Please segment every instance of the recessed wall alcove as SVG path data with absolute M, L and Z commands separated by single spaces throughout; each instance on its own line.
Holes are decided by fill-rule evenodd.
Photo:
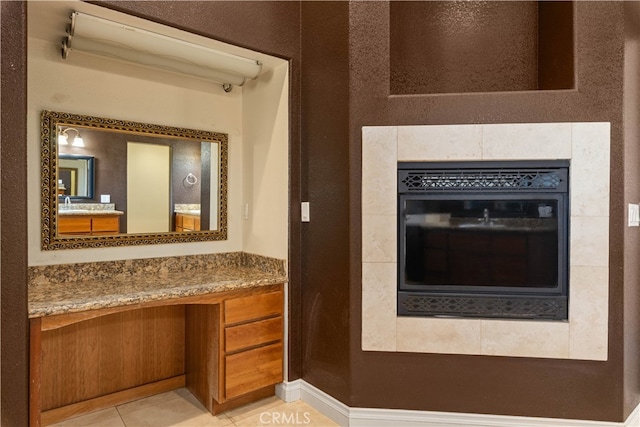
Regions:
M 421 94 L 555 90 L 575 88 L 574 69 L 574 38 L 573 34 L 574 2 L 568 1 L 549 2 L 543 1 L 502 2 L 484 1 L 442 1 L 410 2 L 390 2 L 390 93 L 398 95 Z
M 28 129 L 29 266 L 44 265 L 243 251 L 281 259 L 288 258 L 288 156 L 289 114 L 288 93 L 289 65 L 287 61 L 129 15 L 97 5 L 75 0 L 30 3 L 28 9 Z M 56 111 L 229 134 L 228 189 L 229 234 L 227 240 L 149 246 L 143 251 L 133 246 L 79 249 L 53 252 L 40 250 L 41 211 L 40 206 L 40 115 L 43 110 Z M 60 55 L 60 46 L 72 10 L 241 56 L 259 58 L 263 64 L 263 72 L 256 80 L 252 80 L 228 93 L 216 82 L 77 52 L 65 59 Z M 109 194 L 119 211 L 127 207 L 116 195 L 123 187 L 116 184 L 122 167 L 110 166 L 107 174 L 98 175 L 97 194 Z M 97 152 L 95 146 L 86 146 L 84 153 L 94 152 L 97 164 L 109 164 L 104 151 Z M 176 166 L 174 173 L 182 187 L 185 171 Z M 249 213 L 243 217 L 244 208 Z

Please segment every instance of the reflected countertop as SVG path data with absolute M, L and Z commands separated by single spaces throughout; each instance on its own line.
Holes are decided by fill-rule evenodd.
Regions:
M 101 210 L 81 209 L 77 209 L 71 208 L 73 209 L 62 209 L 58 210 L 58 215 L 63 216 L 96 216 L 119 215 L 123 215 L 124 213 L 123 211 L 113 210 Z
M 64 216 L 70 215 L 77 216 L 82 216 L 113 215 L 124 215 L 123 211 L 115 210 L 115 203 L 81 203 L 73 202 L 70 204 L 65 205 L 63 201 L 59 201 L 57 215 Z
M 433 221 L 425 220 L 425 215 L 415 215 L 407 219 L 407 225 L 431 229 L 463 230 L 504 231 L 531 232 L 556 231 L 558 227 L 557 219 L 553 218 L 491 218 L 487 220 L 479 218 L 449 218 L 437 221 Z
M 177 214 L 200 216 L 201 214 L 201 204 L 174 204 L 174 213 Z
M 182 209 L 180 210 L 175 210 L 174 212 L 177 214 L 189 215 L 200 216 L 201 212 L 200 210 L 188 210 Z

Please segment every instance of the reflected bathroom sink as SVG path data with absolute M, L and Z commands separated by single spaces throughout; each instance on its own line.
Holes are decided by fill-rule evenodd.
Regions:
M 458 224 L 458 228 L 501 228 L 506 227 L 506 224 L 497 222 L 493 220 L 486 222 L 483 220 L 479 220 L 474 222 L 463 222 Z

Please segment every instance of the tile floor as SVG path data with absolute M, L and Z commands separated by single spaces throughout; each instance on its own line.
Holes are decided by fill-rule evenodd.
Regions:
M 302 401 L 287 403 L 274 396 L 236 409 L 227 411 L 217 416 L 212 415 L 185 389 L 180 389 L 106 409 L 58 423 L 55 427 L 169 427 L 177 426 L 186 427 L 228 427 L 287 426 L 326 427 L 339 425 Z

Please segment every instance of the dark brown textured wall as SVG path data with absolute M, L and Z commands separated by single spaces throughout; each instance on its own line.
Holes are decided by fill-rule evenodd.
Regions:
M 348 52 L 346 42 L 348 34 L 348 2 L 302 2 L 302 40 L 303 62 L 302 85 L 302 131 L 304 144 L 302 160 L 304 165 L 303 185 L 305 200 L 310 200 L 312 221 L 304 224 L 301 252 L 303 277 L 302 310 L 302 355 L 303 379 L 344 402 L 349 402 L 350 379 L 349 364 L 349 325 L 352 316 L 359 314 L 348 312 L 351 293 L 349 283 L 349 201 L 349 101 Z
M 622 368 L 625 356 L 637 361 L 637 354 L 625 355 L 623 347 L 623 289 L 635 283 L 626 283 L 622 268 L 624 259 L 623 240 L 625 231 L 623 201 L 624 175 L 621 167 L 624 153 L 622 129 L 623 25 L 623 5 L 618 2 L 576 2 L 576 57 L 578 90 L 513 93 L 389 96 L 389 4 L 376 2 L 353 2 L 350 7 L 351 32 L 349 40 L 351 59 L 350 121 L 351 143 L 350 177 L 352 236 L 360 236 L 360 218 L 361 125 L 381 125 L 587 121 L 611 121 L 611 195 L 610 246 L 609 359 L 605 362 L 567 360 L 427 354 L 364 352 L 360 351 L 361 313 L 361 245 L 358 239 L 351 239 L 351 405 L 358 407 L 385 407 L 426 410 L 621 421 L 629 414 L 623 412 Z
M 640 133 L 640 2 L 624 2 L 625 14 L 625 65 L 624 88 L 624 168 L 625 196 L 628 202 L 637 204 L 640 200 Z M 624 237 L 624 251 L 625 255 L 624 272 L 625 277 L 624 290 L 624 315 L 623 319 L 624 329 L 624 390 L 625 394 L 624 407 L 625 414 L 629 413 L 637 406 L 640 399 L 640 333 L 640 264 L 637 260 L 637 255 L 640 251 L 640 234 L 636 228 L 627 228 Z
M 0 2 L 0 35 L 2 58 L 0 62 L 1 77 L 0 156 L 0 298 L 1 374 L 0 391 L 1 403 L 0 424 L 4 426 L 28 426 L 27 400 L 28 396 L 28 365 L 27 276 L 26 129 L 26 4 L 19 2 L 6 2 Z
M 291 78 L 290 299 L 289 380 L 302 377 L 351 406 L 398 408 L 610 420 L 619 422 L 638 403 L 637 338 L 638 283 L 625 275 L 636 272 L 624 258 L 624 249 L 637 250 L 637 238 L 624 228 L 624 179 L 638 177 L 620 166 L 612 168 L 612 182 L 610 241 L 626 243 L 610 247 L 610 316 L 609 361 L 601 362 L 422 354 L 364 353 L 360 349 L 361 277 L 360 219 L 361 125 L 388 125 L 565 121 L 612 121 L 612 166 L 625 164 L 622 131 L 622 4 L 614 2 L 580 2 L 576 7 L 576 55 L 578 91 L 522 93 L 389 96 L 389 5 L 382 2 L 329 3 L 297 2 L 108 2 L 109 7 L 291 60 Z M 27 426 L 26 305 L 26 158 L 24 142 L 26 133 L 25 5 L 17 2 L 2 2 L 2 155 L 1 161 L 2 199 L 2 269 L 2 426 Z M 314 222 L 304 229 L 298 223 L 300 200 L 312 200 Z M 305 102 L 301 113 L 300 92 Z M 347 64 L 343 55 L 351 54 Z

